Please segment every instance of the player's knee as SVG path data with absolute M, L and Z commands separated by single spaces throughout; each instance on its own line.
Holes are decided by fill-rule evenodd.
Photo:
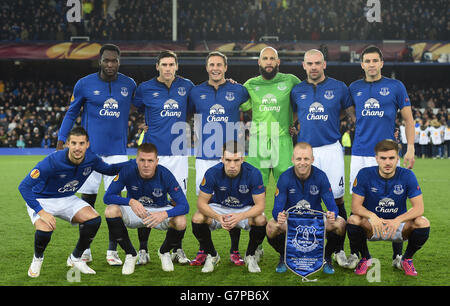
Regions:
M 179 231 L 187 229 L 186 228 L 186 224 L 187 224 L 185 215 L 181 215 L 183 216 L 177 216 L 172 218 L 171 220 L 171 224 L 173 228 Z
M 262 215 L 256 216 L 253 220 L 253 222 L 255 226 L 265 226 L 267 224 L 267 220 L 265 216 L 266 215 L 260 214 Z
M 36 230 L 38 230 L 46 232 L 50 232 L 55 230 L 56 226 L 56 224 L 55 223 L 55 228 L 52 228 L 43 221 L 39 219 L 34 223 L 34 225 Z
M 192 217 L 192 219 L 191 219 L 193 223 L 199 223 L 197 224 L 204 223 L 206 222 L 206 217 L 198 211 L 196 211 Z
M 113 218 L 120 217 L 122 216 L 120 208 L 118 205 L 108 205 L 105 210 L 105 217 L 108 218 Z
M 430 227 L 430 223 L 428 219 L 426 217 L 422 216 L 415 218 L 414 221 L 414 226 L 417 228 L 423 228 Z
M 346 229 L 346 223 L 344 219 L 342 218 L 337 218 L 336 221 L 336 228 L 335 230 L 336 234 L 341 236 L 345 235 Z
M 349 224 L 358 225 L 358 227 L 361 223 L 362 218 L 360 216 L 356 215 L 353 214 L 348 217 L 347 222 Z
M 279 227 L 275 220 L 273 219 L 272 219 L 267 223 L 266 228 L 266 235 L 270 238 L 272 238 L 278 235 L 279 235 L 280 232 Z

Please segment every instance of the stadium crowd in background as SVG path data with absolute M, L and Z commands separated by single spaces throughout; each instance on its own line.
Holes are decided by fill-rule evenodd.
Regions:
M 212 40 L 257 40 L 262 36 L 278 36 L 280 40 L 294 41 L 307 40 L 379 40 L 383 39 L 428 40 L 446 40 L 450 35 L 450 21 L 447 17 L 450 2 L 445 0 L 423 0 L 383 1 L 381 8 L 382 22 L 369 23 L 366 19 L 367 9 L 365 0 L 352 1 L 338 0 L 306 0 L 302 1 L 290 0 L 257 0 L 245 1 L 233 0 L 229 1 L 211 0 L 178 0 L 178 39 L 185 41 Z M 83 19 L 81 23 L 67 23 L 64 17 L 68 8 L 65 0 L 53 0 L 44 2 L 36 0 L 4 1 L 0 5 L 0 40 L 15 41 L 44 40 L 67 40 L 72 36 L 90 36 L 91 40 L 172 40 L 172 1 L 154 0 L 150 1 L 90 0 L 83 0 Z

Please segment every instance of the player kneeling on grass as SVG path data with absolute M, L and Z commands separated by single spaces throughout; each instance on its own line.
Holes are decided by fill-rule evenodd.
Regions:
M 430 223 L 423 215 L 424 209 L 423 196 L 415 175 L 411 170 L 397 166 L 398 160 L 398 146 L 396 142 L 387 139 L 379 142 L 375 147 L 376 159 L 378 166 L 364 168 L 360 170 L 353 184 L 352 205 L 352 214 L 348 219 L 347 230 L 352 254 L 349 259 L 349 268 L 355 268 L 355 273 L 359 275 L 365 275 L 371 263 L 371 257 L 367 247 L 367 239 L 374 241 L 382 240 L 399 241 L 408 240 L 408 245 L 403 256 L 398 256 L 397 260 L 394 259 L 393 265 L 400 269 L 403 269 L 406 275 L 416 276 L 417 272 L 414 267 L 412 260 L 413 255 L 422 247 L 429 237 Z M 406 198 L 410 199 L 412 208 L 407 211 Z M 358 252 L 362 258 L 358 263 Z
M 56 225 L 55 216 L 75 224 L 79 224 L 79 240 L 74 250 L 67 260 L 67 265 L 75 267 L 85 274 L 95 274 L 94 270 L 87 266 L 86 262 L 81 259 L 83 252 L 88 249 L 101 224 L 101 217 L 88 203 L 74 195 L 93 171 L 108 175 L 116 175 L 128 162 L 111 165 L 106 163 L 89 149 L 89 139 L 86 131 L 81 127 L 76 127 L 70 132 L 66 141 L 67 148 L 62 151 L 54 152 L 38 163 L 19 185 L 19 190 L 26 202 L 29 215 L 36 229 L 34 246 L 35 250 L 33 260 L 28 271 L 28 275 L 34 278 L 39 276 L 44 256 L 44 252 L 49 242 Z
M 287 227 L 285 211 L 301 202 L 307 207 L 315 210 L 322 211 L 321 201 L 323 201 L 328 210 L 326 213 L 326 229 L 327 243 L 325 247 L 325 258 L 324 273 L 331 274 L 335 273 L 332 265 L 331 256 L 340 240 L 345 234 L 345 221 L 343 217 L 338 216 L 338 208 L 335 202 L 332 190 L 328 179 L 325 172 L 312 165 L 314 161 L 313 152 L 311 145 L 305 142 L 299 142 L 294 146 L 292 158 L 292 163 L 295 165 L 283 172 L 278 180 L 274 201 L 274 207 L 272 212 L 273 218 L 267 223 L 267 235 L 269 244 L 280 254 L 280 260 L 276 268 L 276 272 L 283 273 L 287 270 L 284 261 L 285 244 Z
M 138 257 L 128 235 L 127 227 L 132 228 L 148 227 L 167 231 L 166 237 L 158 252 L 164 271 L 174 271 L 170 251 L 175 248 L 177 257 L 180 263 L 189 263 L 181 247 L 181 243 L 186 229 L 186 215 L 189 211 L 189 206 L 185 195 L 174 176 L 167 168 L 158 164 L 157 149 L 155 145 L 150 143 L 144 143 L 138 147 L 136 159 L 130 161 L 130 165 L 123 168 L 113 181 L 104 196 L 104 202 L 108 205 L 105 211 L 105 216 L 112 239 L 116 240 L 126 253 L 126 258 L 121 274 L 133 274 Z M 125 186 L 128 192 L 126 199 L 121 196 L 121 191 Z M 168 201 L 168 194 L 173 201 Z
M 258 246 L 263 242 L 265 235 L 266 218 L 263 213 L 265 208 L 265 190 L 260 171 L 244 161 L 243 148 L 235 141 L 229 141 L 223 145 L 223 155 L 220 163 L 208 169 L 200 185 L 200 190 L 197 205 L 198 209 L 192 217 L 193 234 L 200 243 L 200 251 L 190 265 L 204 265 L 201 272 L 212 272 L 221 258 L 214 247 L 211 237 L 211 230 L 223 228 L 229 231 L 236 227 L 249 231 L 249 241 L 244 261 L 247 265 L 249 272 L 259 272 L 258 259 L 255 255 Z

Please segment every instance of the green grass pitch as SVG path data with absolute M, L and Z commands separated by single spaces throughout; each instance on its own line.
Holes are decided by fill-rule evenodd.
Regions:
M 278 259 L 278 255 L 265 240 L 263 244 L 264 256 L 260 264 L 262 272 L 258 274 L 250 274 L 245 267 L 233 266 L 229 260 L 229 250 L 230 244 L 228 232 L 222 230 L 214 231 L 212 235 L 215 246 L 221 257 L 219 265 L 213 273 L 203 274 L 200 267 L 181 266 L 175 263 L 175 271 L 168 273 L 162 271 L 157 251 L 164 238 L 165 232 L 152 230 L 149 241 L 150 263 L 144 266 L 137 266 L 134 274 L 127 276 L 121 275 L 121 267 L 111 267 L 106 263 L 105 256 L 108 243 L 108 232 L 104 217 L 103 190 L 99 194 L 95 207 L 102 217 L 102 225 L 91 247 L 94 260 L 90 265 L 97 273 L 96 275 L 81 275 L 78 282 L 69 282 L 67 277 L 69 269 L 65 264 L 68 256 L 72 251 L 78 238 L 78 228 L 57 218 L 57 225 L 51 241 L 46 251 L 40 277 L 34 280 L 27 276 L 27 270 L 32 260 L 34 245 L 34 229 L 27 214 L 24 202 L 17 188 L 22 179 L 43 156 L 0 156 L 0 269 L 1 273 L 0 286 L 38 286 L 43 285 L 70 286 L 74 285 L 89 286 L 93 285 L 126 286 L 260 286 L 299 286 L 324 285 L 328 286 L 365 285 L 399 286 L 403 285 L 416 286 L 450 285 L 450 270 L 447 263 L 450 250 L 448 239 L 450 220 L 450 160 L 417 159 L 414 169 L 424 194 L 425 208 L 425 215 L 431 222 L 430 238 L 425 245 L 414 257 L 414 263 L 419 275 L 415 278 L 405 276 L 402 271 L 394 269 L 391 265 L 391 243 L 379 242 L 369 242 L 368 246 L 373 258 L 377 258 L 380 263 L 380 269 L 375 282 L 369 282 L 367 278 L 354 275 L 352 271 L 335 266 L 336 273 L 330 276 L 319 272 L 310 277 L 319 279 L 313 283 L 302 283 L 300 277 L 289 271 L 283 274 L 276 273 L 275 269 Z M 196 208 L 194 159 L 190 158 L 188 197 L 190 208 L 188 219 L 188 226 L 183 243 L 184 249 L 189 258 L 194 258 L 199 244 L 193 235 L 190 219 Z M 266 209 L 265 213 L 270 219 L 275 184 L 272 179 L 267 189 Z M 241 254 L 245 254 L 248 241 L 248 233 L 242 230 L 240 246 Z M 137 230 L 128 230 L 135 247 L 138 247 Z M 348 215 L 350 212 L 351 196 L 347 193 L 344 198 Z M 346 156 L 346 174 L 348 178 L 349 157 Z M 345 251 L 349 253 L 348 237 L 346 238 Z M 124 252 L 119 248 L 119 255 L 124 259 Z

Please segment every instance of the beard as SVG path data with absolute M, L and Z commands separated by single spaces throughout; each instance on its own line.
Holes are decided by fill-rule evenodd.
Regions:
M 279 70 L 279 68 L 278 63 L 272 70 L 271 72 L 267 72 L 263 67 L 259 66 L 259 69 L 260 73 L 264 79 L 269 80 L 273 79 L 275 77 Z

